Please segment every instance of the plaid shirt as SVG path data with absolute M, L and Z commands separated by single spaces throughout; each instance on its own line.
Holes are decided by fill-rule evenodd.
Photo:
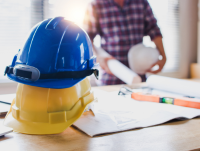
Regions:
M 145 35 L 149 35 L 151 39 L 153 39 L 158 36 L 162 36 L 159 28 L 157 25 L 157 21 L 154 16 L 152 12 L 151 8 L 147 0 L 124 0 L 124 4 L 123 9 L 116 3 L 112 0 L 93 0 L 90 4 L 86 12 L 84 22 L 84 26 L 86 31 L 91 39 L 92 40 L 98 33 L 101 37 L 101 47 L 118 60 L 125 65 L 128 66 L 128 60 L 127 55 L 130 48 L 134 45 L 142 42 Z M 101 85 L 124 84 L 120 79 L 103 71 L 100 79 Z

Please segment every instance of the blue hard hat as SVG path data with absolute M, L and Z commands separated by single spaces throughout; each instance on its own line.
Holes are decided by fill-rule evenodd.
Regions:
M 22 83 L 28 85 L 47 88 L 53 88 L 57 89 L 64 88 L 68 88 L 73 86 L 88 76 L 94 73 L 94 74 L 98 79 L 98 72 L 97 68 L 98 64 L 96 64 L 96 58 L 93 54 L 91 42 L 86 32 L 78 26 L 71 22 L 66 20 L 62 17 L 56 17 L 56 18 L 44 20 L 33 27 L 23 47 L 13 59 L 12 65 L 6 67 L 5 74 L 7 74 L 8 78 L 17 82 Z

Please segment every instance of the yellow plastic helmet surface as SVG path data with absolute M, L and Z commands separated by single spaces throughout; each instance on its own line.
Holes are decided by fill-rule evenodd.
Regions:
M 60 89 L 55 89 L 36 87 L 22 84 L 18 84 L 16 95 L 16 97 L 12 102 L 10 110 L 7 114 L 3 125 L 13 128 L 14 131 L 22 133 L 31 134 L 54 134 L 63 132 L 66 128 L 73 124 L 82 114 L 87 105 L 94 100 L 94 96 L 91 92 L 91 87 L 88 79 L 86 78 L 74 86 L 70 88 Z

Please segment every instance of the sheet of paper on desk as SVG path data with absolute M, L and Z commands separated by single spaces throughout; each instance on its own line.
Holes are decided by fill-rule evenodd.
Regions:
M 0 115 L 3 115 L 7 113 L 10 109 L 10 105 L 2 103 L 0 103 Z
M 200 83 L 188 80 L 179 79 L 167 77 L 155 75 L 150 75 L 152 76 L 149 76 L 146 82 L 148 86 L 148 87 L 159 90 L 166 91 L 182 95 L 187 96 L 193 97 L 200 98 L 200 94 L 199 91 L 200 87 Z
M 0 95 L 0 115 L 6 114 L 9 110 L 10 109 L 10 105 L 15 97 L 17 95 L 15 94 L 3 94 L 5 95 Z
M 10 133 L 14 130 L 12 128 L 6 127 L 2 125 L 0 125 L 0 136 L 2 136 L 6 134 Z
M 0 95 L 0 103 L 2 101 L 8 103 L 10 103 L 11 104 L 16 95 L 15 93 L 13 94 L 6 94 Z
M 91 115 L 86 115 L 82 116 L 79 120 L 74 123 L 73 125 L 87 134 L 91 136 L 94 136 L 102 134 L 118 132 L 133 129 L 146 127 L 160 124 L 164 123 L 173 119 L 190 119 L 195 117 L 200 116 L 200 110 L 196 109 L 166 104 L 162 104 L 149 102 L 137 101 L 121 96 L 100 90 L 95 90 L 95 96 L 98 98 L 98 102 L 94 104 L 94 110 L 95 116 Z

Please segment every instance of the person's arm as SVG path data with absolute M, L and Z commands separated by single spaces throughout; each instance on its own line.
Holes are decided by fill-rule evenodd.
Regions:
M 159 69 L 152 71 L 153 70 L 146 71 L 152 73 L 156 73 L 160 72 L 163 68 L 166 62 L 166 57 L 163 45 L 162 39 L 162 35 L 160 29 L 157 24 L 157 21 L 153 14 L 152 10 L 147 0 L 144 0 L 144 17 L 145 15 L 144 26 L 145 30 L 144 31 L 144 35 L 149 35 L 151 39 L 155 44 L 160 54 L 161 56 L 162 54 L 162 59 L 160 60 L 151 67 L 158 65 L 159 67 Z
M 156 65 L 160 66 L 159 67 L 158 69 L 153 71 L 151 70 L 147 71 L 151 73 L 156 73 L 160 72 L 163 68 L 166 62 L 166 56 L 163 45 L 162 38 L 161 36 L 157 36 L 159 37 L 155 37 L 153 40 L 153 41 L 155 44 L 159 52 L 162 57 L 162 59 L 155 63 L 152 67 Z

